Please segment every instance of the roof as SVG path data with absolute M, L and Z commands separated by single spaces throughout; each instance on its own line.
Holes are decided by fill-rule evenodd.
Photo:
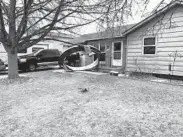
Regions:
M 74 40 L 72 40 L 72 43 L 76 44 L 77 43 L 83 43 L 87 41 L 98 40 L 102 39 L 115 38 L 120 37 L 124 37 L 123 32 L 124 32 L 128 29 L 132 27 L 135 24 L 131 24 L 129 25 L 120 26 L 116 27 L 107 29 L 104 31 L 95 33 L 91 33 L 82 35 L 79 37 L 74 38 Z
M 69 34 L 58 32 L 50 32 L 50 34 L 49 32 L 47 36 L 50 37 L 55 37 L 62 38 L 73 39 L 74 37 L 74 36 Z
M 155 12 L 143 20 L 136 24 L 127 25 L 123 26 L 115 27 L 116 28 L 111 28 L 102 32 L 86 34 L 79 37 L 74 38 L 72 41 L 72 43 L 76 44 L 81 43 L 83 43 L 87 41 L 97 40 L 111 38 L 123 37 L 139 28 L 140 27 L 141 27 L 145 24 L 149 22 L 153 19 L 159 16 L 163 13 L 167 11 L 177 5 L 183 5 L 183 2 L 178 0 L 177 0 L 170 2 L 168 5 L 161 9 Z
M 154 13 L 143 20 L 135 25 L 124 32 L 123 31 L 123 35 L 126 35 L 132 32 L 141 27 L 145 24 L 149 22 L 155 18 L 161 15 L 161 14 L 166 12 L 170 9 L 177 5 L 182 5 L 183 3 L 182 1 L 175 0 L 175 1 L 170 2 L 168 5 L 161 9 L 155 12 Z

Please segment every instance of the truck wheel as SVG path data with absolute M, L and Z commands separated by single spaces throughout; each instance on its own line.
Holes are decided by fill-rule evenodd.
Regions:
M 34 64 L 29 64 L 29 71 L 30 71 L 32 72 L 36 70 L 36 65 Z

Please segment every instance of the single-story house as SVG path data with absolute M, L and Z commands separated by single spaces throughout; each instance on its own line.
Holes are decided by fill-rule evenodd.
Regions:
M 122 69 L 123 71 L 125 70 L 126 58 L 126 37 L 122 34 L 131 27 L 134 25 L 126 25 L 120 27 L 110 28 L 107 30 L 102 32 L 86 34 L 74 39 L 73 42 L 73 43 L 91 45 L 97 47 L 101 52 L 100 60 L 100 64 L 104 67 L 109 68 L 109 67 L 113 68 L 113 67 L 117 68 L 117 67 Z
M 167 76 L 170 72 L 170 70 L 174 70 L 173 75 L 183 76 L 183 3 L 178 1 L 174 1 L 169 4 L 160 10 L 156 11 L 146 18 L 140 22 L 134 25 L 128 25 L 113 29 L 113 31 L 106 31 L 98 33 L 89 34 L 81 36 L 78 40 L 78 43 L 88 44 L 96 46 L 104 53 L 104 57 L 103 61 L 106 66 L 113 67 L 117 66 L 121 67 L 123 72 L 131 72 L 133 71 L 150 73 L 167 74 Z
M 72 45 L 62 42 L 63 41 L 68 42 L 68 43 L 72 40 L 73 40 L 74 37 L 71 35 L 66 34 L 62 33 L 51 32 L 45 37 L 49 39 L 50 40 L 46 40 L 39 42 L 39 43 L 32 46 L 26 49 L 19 51 L 18 54 L 19 55 L 29 54 L 35 51 L 35 50 L 44 49 L 57 49 L 62 52 L 63 52 Z M 0 42 L 0 58 L 5 61 L 7 61 L 7 54 L 2 44 Z

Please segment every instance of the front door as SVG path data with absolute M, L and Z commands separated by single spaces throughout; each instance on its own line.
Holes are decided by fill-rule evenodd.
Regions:
M 122 57 L 123 47 L 123 43 L 121 42 L 114 42 L 112 46 L 112 66 L 122 66 Z

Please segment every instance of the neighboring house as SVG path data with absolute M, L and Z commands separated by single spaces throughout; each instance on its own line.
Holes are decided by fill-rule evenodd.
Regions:
M 173 70 L 175 75 L 183 76 L 183 3 L 175 1 L 165 7 L 155 12 L 151 15 L 145 19 L 138 23 L 132 26 L 124 26 L 120 28 L 116 28 L 112 31 L 106 31 L 99 33 L 87 34 L 80 37 L 75 40 L 75 43 L 82 44 L 86 44 L 93 45 L 99 48 L 103 54 L 103 58 L 101 58 L 103 62 L 106 66 L 111 67 L 120 66 L 124 72 L 130 72 L 134 71 L 139 72 L 153 73 L 164 74 L 170 74 L 169 68 L 171 64 L 171 70 Z M 178 55 L 174 64 L 173 62 L 173 55 Z
M 60 41 L 63 41 L 70 42 L 74 37 L 70 35 L 61 33 L 52 32 L 47 35 L 47 38 L 49 38 L 49 40 L 45 40 L 40 42 L 39 43 L 28 48 L 19 52 L 18 51 L 18 55 L 30 54 L 31 53 L 37 50 L 42 49 L 57 49 L 62 52 L 66 50 L 67 48 L 71 46 L 71 45 Z M 0 44 L 0 58 L 5 61 L 7 60 L 7 55 L 5 50 L 2 44 Z

